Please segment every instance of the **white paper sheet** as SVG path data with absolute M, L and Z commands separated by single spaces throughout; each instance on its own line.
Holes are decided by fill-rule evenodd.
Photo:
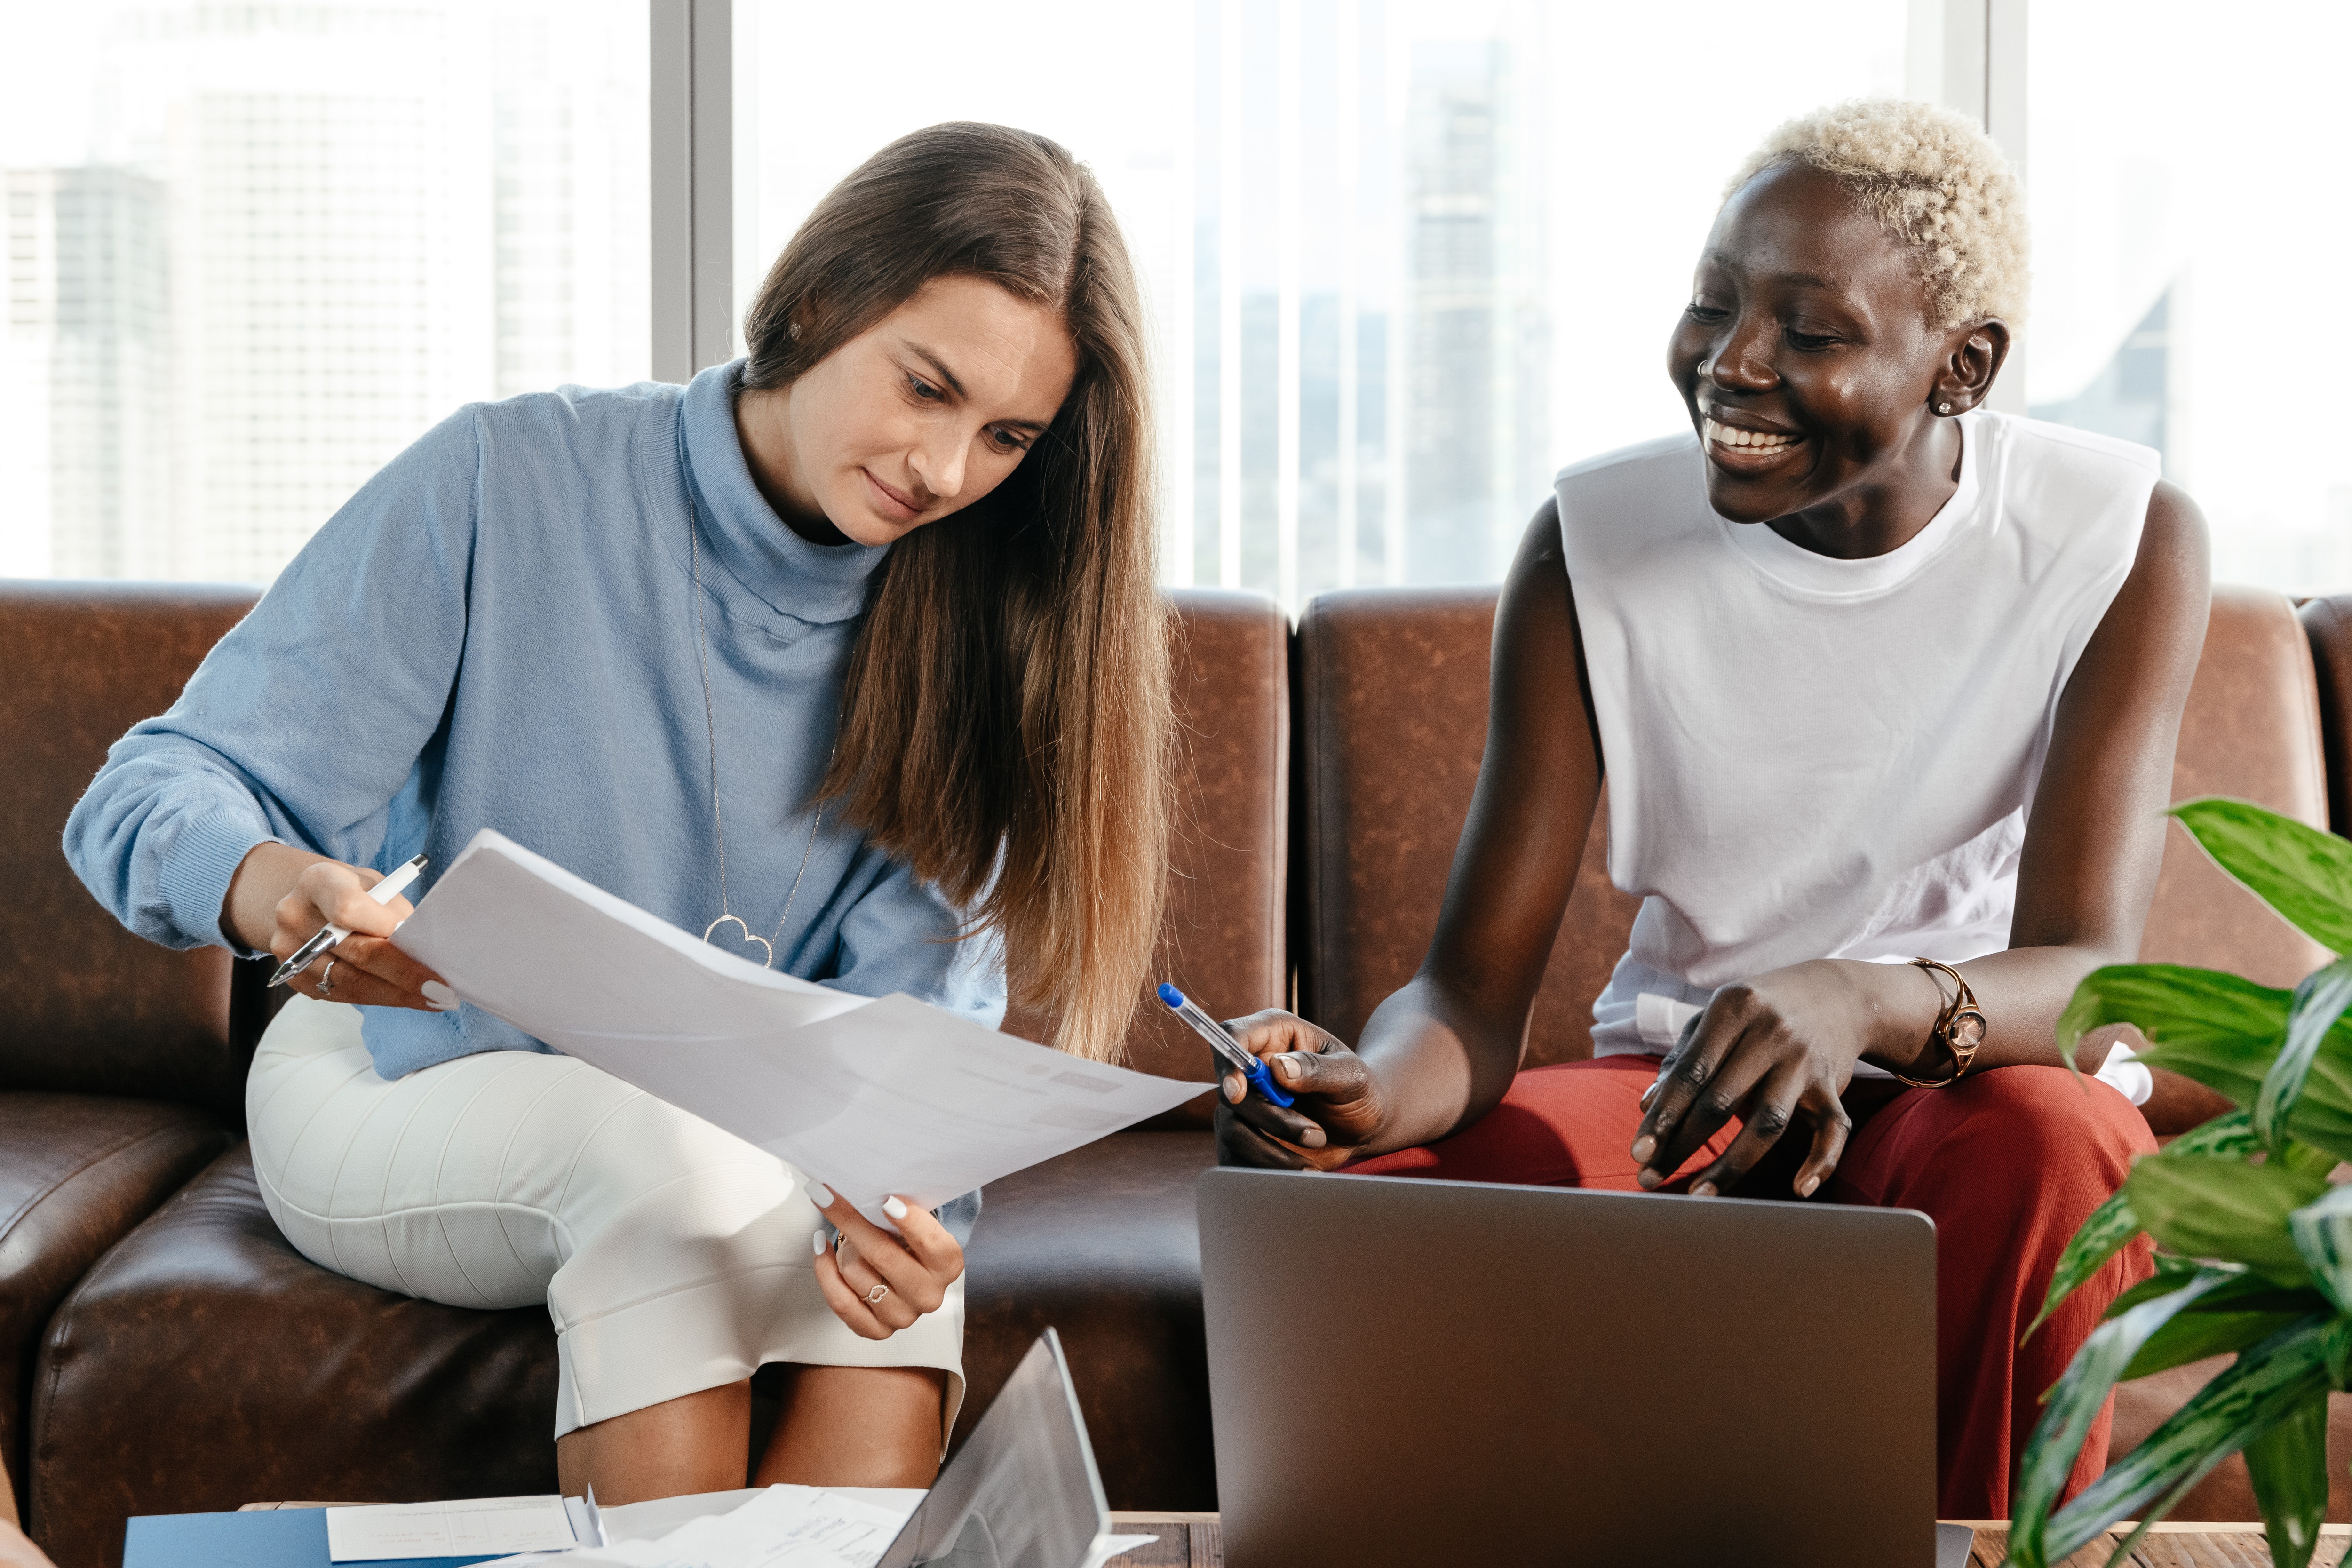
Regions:
M 871 1568 L 911 1512 L 839 1493 L 798 1486 L 776 1486 L 729 1511 L 702 1517 L 651 1539 L 620 1540 L 609 1547 L 579 1549 L 552 1558 L 519 1559 L 510 1568 L 545 1563 L 570 1568 Z M 495 1563 L 483 1568 L 509 1568 Z
M 576 1540 L 561 1497 L 548 1495 L 388 1505 L 331 1508 L 326 1510 L 331 1562 L 338 1563 L 389 1559 L 551 1551 L 573 1546 Z
M 887 1226 L 879 1204 L 893 1193 L 928 1208 L 1197 1097 L 1204 1087 L 1083 1060 L 1004 1035 L 901 994 L 871 1001 L 775 973 L 714 949 L 486 829 L 473 840 L 394 936 L 395 944 L 440 973 L 466 999 L 531 1035 L 770 1151 L 850 1199 L 868 1218 Z
M 604 1510 L 612 1546 L 584 1547 L 558 1553 L 530 1553 L 484 1564 L 479 1568 L 534 1568 L 543 1563 L 570 1568 L 872 1568 L 923 1496 L 921 1490 L 829 1489 L 778 1485 L 763 1491 L 711 1494 Z M 1098 1536 L 1082 1568 L 1100 1568 L 1115 1557 L 1158 1540 L 1154 1535 Z M 679 1523 L 680 1513 L 705 1509 Z

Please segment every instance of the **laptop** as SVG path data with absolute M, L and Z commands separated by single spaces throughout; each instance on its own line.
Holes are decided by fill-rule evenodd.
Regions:
M 1283 1568 L 1316 1562 L 1374 1568 L 1449 1563 L 1718 1564 L 1876 1568 L 1968 1561 L 1969 1531 L 1936 1525 L 1935 1234 L 1927 1216 L 1904 1210 L 1221 1168 L 1197 1184 L 1215 1463 L 1228 1568 Z

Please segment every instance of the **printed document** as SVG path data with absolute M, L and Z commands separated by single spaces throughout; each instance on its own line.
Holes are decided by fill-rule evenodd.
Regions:
M 487 829 L 477 836 L 394 937 L 396 945 L 438 973 L 468 1004 L 771 1152 L 851 1200 L 869 1219 L 888 1227 L 879 1204 L 893 1193 L 928 1208 L 1197 1097 L 1207 1086 L 1129 1071 L 1020 1040 L 900 994 L 872 1001 L 765 970 L 666 923 Z
M 326 1510 L 330 1560 L 335 1563 L 381 1560 L 550 1551 L 572 1548 L 577 1540 L 562 1499 L 552 1494 L 406 1504 L 330 1508 Z

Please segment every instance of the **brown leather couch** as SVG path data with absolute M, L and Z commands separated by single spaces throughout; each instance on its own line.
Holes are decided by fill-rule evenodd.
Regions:
M 0 1394 L 0 1449 L 14 1458 L 30 1528 L 66 1568 L 118 1562 L 125 1516 L 287 1497 L 408 1498 L 542 1489 L 551 1485 L 552 1340 L 542 1312 L 478 1313 L 397 1298 L 315 1268 L 286 1245 L 260 1206 L 240 1137 L 242 1067 L 265 1016 L 257 970 L 214 952 L 170 954 L 121 934 L 72 880 L 56 849 L 63 817 L 115 734 L 166 704 L 202 653 L 250 602 L 230 591 L 10 584 L 0 588 L 0 752 L 16 762 L 0 812 L 7 1005 L 0 1029 L 0 1342 L 12 1356 Z M 1188 758 L 1168 958 L 1169 971 L 1226 1015 L 1284 1002 L 1295 979 L 1300 1010 L 1349 1037 L 1425 945 L 1482 746 L 1492 590 L 1339 593 L 1314 601 L 1294 637 L 1266 600 L 1210 592 L 1177 595 L 1186 633 L 1177 663 Z M 1214 1507 L 1191 1178 L 1212 1161 L 1202 1101 L 1123 1135 L 993 1185 L 970 1258 L 967 1428 L 1039 1327 L 1055 1324 L 1067 1345 L 1114 1507 Z M 2241 794 L 2319 823 L 2347 776 L 2339 717 L 2352 702 L 2352 621 L 2325 602 L 2305 608 L 2311 643 L 2276 595 L 2223 590 L 2184 730 L 2177 792 Z M 2148 930 L 2147 956 L 2215 963 L 2282 984 L 2319 960 L 2175 837 Z M 1607 886 L 1597 825 L 1534 1020 L 1531 1060 L 1586 1054 L 1589 1006 L 1622 944 L 1633 905 Z M 1142 1067 L 1206 1079 L 1206 1057 L 1162 1019 L 1144 1019 L 1132 1046 Z M 2180 1387 L 2145 1400 L 2141 1432 Z M 1294 820 L 1304 854 L 1295 879 L 1286 854 Z M 2228 1496 L 2207 1517 L 2253 1517 Z

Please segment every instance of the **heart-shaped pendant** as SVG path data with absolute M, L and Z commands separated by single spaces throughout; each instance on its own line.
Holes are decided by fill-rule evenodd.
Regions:
M 752 933 L 740 917 L 726 914 L 713 921 L 706 930 L 703 939 L 707 944 L 719 945 L 712 941 L 713 934 L 720 926 L 732 923 L 742 932 L 741 952 L 740 955 L 748 960 L 750 947 L 756 943 L 763 952 L 761 968 L 772 968 L 773 950 L 770 942 Z

